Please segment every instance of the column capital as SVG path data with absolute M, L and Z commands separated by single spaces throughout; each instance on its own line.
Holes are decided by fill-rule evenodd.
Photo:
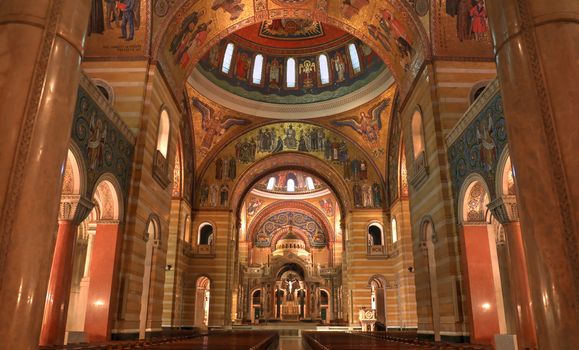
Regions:
M 77 225 L 87 218 L 94 206 L 93 202 L 87 198 L 80 195 L 62 195 L 60 203 L 58 221 L 70 221 Z
M 513 222 L 519 222 L 519 210 L 517 202 L 515 196 L 503 196 L 505 197 L 498 198 L 490 202 L 487 207 L 492 213 L 495 218 L 503 225 Z

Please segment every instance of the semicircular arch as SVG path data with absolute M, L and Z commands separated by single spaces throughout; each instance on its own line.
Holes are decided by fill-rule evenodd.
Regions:
M 241 204 L 254 185 L 263 178 L 278 171 L 285 170 L 300 170 L 312 174 L 327 185 L 336 198 L 343 218 L 346 214 L 347 208 L 351 208 L 352 204 L 352 196 L 348 186 L 342 176 L 335 168 L 315 157 L 307 154 L 290 152 L 286 152 L 270 156 L 255 163 L 240 176 L 236 182 L 231 195 L 230 208 L 236 211 L 238 217 L 241 210 Z
M 400 83 L 405 75 L 409 75 L 411 79 L 404 79 L 408 86 L 419 71 L 422 62 L 430 57 L 428 35 L 420 20 L 406 1 L 398 0 L 389 2 L 383 1 L 366 5 L 361 9 L 350 8 L 346 3 L 341 6 L 328 6 L 332 2 L 324 1 L 307 0 L 297 4 L 293 1 L 278 0 L 273 7 L 268 1 L 238 2 L 227 5 L 212 1 L 180 0 L 175 3 L 161 21 L 152 40 L 152 55 L 171 76 L 168 80 L 175 88 L 180 89 L 183 82 L 193 71 L 199 59 L 208 52 L 211 47 L 230 34 L 242 28 L 271 19 L 313 19 L 338 28 L 364 41 L 381 57 L 391 70 L 396 81 Z M 172 54 L 179 47 L 187 33 L 196 33 L 189 46 L 195 46 L 192 55 L 184 62 L 176 62 Z M 387 33 L 385 27 L 395 28 L 396 33 Z
M 326 245 L 334 240 L 334 232 L 331 225 L 324 214 L 317 208 L 309 203 L 301 201 L 280 201 L 272 204 L 261 210 L 250 224 L 248 228 L 250 242 L 254 247 L 258 235 L 262 233 L 267 235 L 267 242 L 265 242 L 269 247 L 283 233 L 278 230 L 284 227 L 295 226 L 303 231 L 307 231 L 309 246 Z M 316 242 L 316 235 L 321 228 L 325 240 Z

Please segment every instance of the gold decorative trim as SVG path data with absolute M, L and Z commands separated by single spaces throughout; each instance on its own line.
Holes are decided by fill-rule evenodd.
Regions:
M 82 71 L 80 77 L 80 85 L 95 102 L 104 113 L 107 118 L 113 123 L 132 145 L 136 145 L 136 137 L 114 109 L 110 103 L 102 94 L 93 80 Z
M 488 104 L 490 100 L 496 96 L 500 91 L 500 87 L 498 79 L 496 78 L 490 82 L 480 95 L 469 107 L 446 137 L 446 143 L 447 147 L 453 144 Z

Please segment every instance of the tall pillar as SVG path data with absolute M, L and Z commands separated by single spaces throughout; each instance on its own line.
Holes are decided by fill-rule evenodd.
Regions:
M 79 77 L 79 66 L 89 13 L 90 2 L 71 0 L 41 0 L 25 2 L 17 0 L 2 0 L 0 4 L 0 108 L 2 115 L 0 122 L 0 210 L 0 304 L 0 314 L 7 321 L 0 324 L 0 349 L 37 349 L 55 239 L 53 231 L 57 217 L 63 172 L 70 135 Z
M 469 313 L 471 321 L 470 327 L 471 327 L 470 337 L 473 342 L 489 344 L 493 343 L 494 335 L 500 333 L 498 306 L 495 289 L 495 282 L 494 282 L 488 232 L 485 222 L 477 224 L 470 224 L 461 226 L 460 230 L 462 251 L 463 256 L 462 260 L 464 265 L 463 272 L 467 288 L 470 308 Z
M 527 262 L 533 309 L 536 322 L 539 347 L 546 349 L 573 349 L 579 342 L 579 268 L 579 188 L 579 159 L 576 155 L 579 125 L 578 110 L 579 90 L 577 86 L 579 47 L 576 43 L 579 36 L 579 0 L 486 0 L 493 39 L 506 119 L 510 153 L 516 172 L 524 247 L 527 256 L 532 257 Z
M 78 195 L 66 196 L 62 200 L 60 205 L 59 224 L 53 261 L 52 262 L 45 307 L 40 341 L 40 345 L 62 345 L 64 342 L 73 269 L 74 255 L 78 227 L 83 220 L 88 216 L 94 205 L 91 201 Z
M 538 349 L 537 336 L 535 328 L 535 320 L 533 314 L 527 267 L 527 261 L 524 249 L 523 238 L 518 216 L 518 206 L 515 198 L 499 198 L 488 205 L 494 216 L 504 227 L 508 251 L 508 271 L 510 283 L 515 288 L 510 288 L 511 298 L 514 304 L 514 308 L 513 312 L 515 316 L 517 340 L 519 349 Z
M 101 342 L 110 340 L 111 330 L 115 307 L 114 293 L 116 289 L 118 277 L 118 267 L 120 239 L 121 232 L 118 221 L 102 221 L 97 224 L 96 232 L 93 245 L 90 268 L 90 282 L 88 292 L 86 316 L 85 317 L 85 334 L 89 342 Z

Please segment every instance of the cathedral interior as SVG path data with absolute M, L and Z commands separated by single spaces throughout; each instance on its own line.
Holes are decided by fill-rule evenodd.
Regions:
M 77 349 L 390 349 L 568 350 L 579 349 L 579 160 L 578 156 L 579 1 L 571 0 L 38 0 L 26 3 L 4 0 L 0 1 L 0 201 L 0 350 Z

